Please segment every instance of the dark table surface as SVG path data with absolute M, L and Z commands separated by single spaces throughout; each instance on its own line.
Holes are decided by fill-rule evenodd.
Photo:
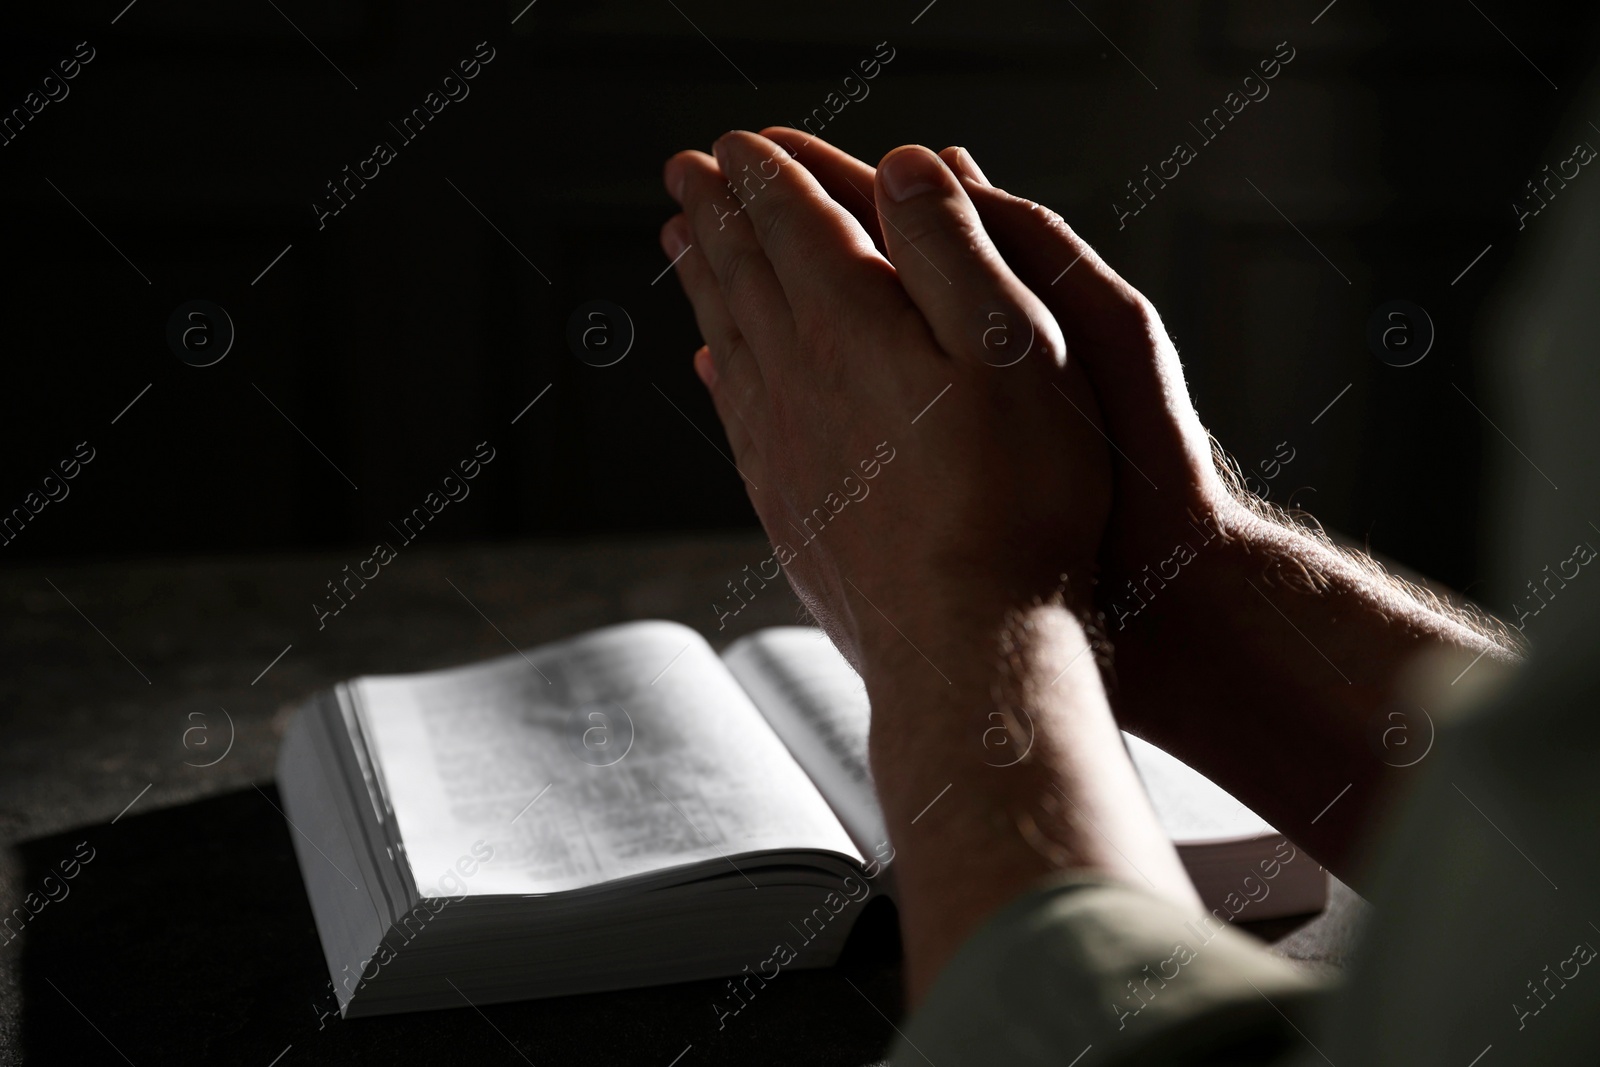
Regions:
M 363 1020 L 321 1019 L 328 977 L 272 779 L 277 747 L 297 701 L 352 675 L 447 667 L 634 618 L 670 618 L 695 626 L 718 646 L 755 628 L 797 622 L 801 611 L 787 589 L 769 585 L 719 633 L 713 603 L 742 568 L 771 554 L 757 535 L 407 550 L 321 631 L 311 606 L 328 581 L 365 554 L 163 559 L 35 566 L 0 572 L 4 659 L 0 679 L 0 905 L 9 914 L 35 892 L 21 935 L 0 935 L 0 1063 L 404 1064 L 461 1062 L 563 1064 L 866 1064 L 880 1062 L 902 1009 L 893 906 L 877 901 L 863 914 L 839 965 L 826 970 L 787 972 L 719 1031 L 716 981 Z M 1278 951 L 1316 966 L 1341 966 L 1366 905 L 1336 881 L 1329 909 L 1317 918 L 1253 925 Z M 48 869 L 93 849 L 64 895 L 38 908 Z

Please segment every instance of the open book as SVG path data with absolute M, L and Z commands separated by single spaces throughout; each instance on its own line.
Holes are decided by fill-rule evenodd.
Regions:
M 648 621 L 618 625 L 475 665 L 421 674 L 359 678 L 313 697 L 296 715 L 278 757 L 278 784 L 341 1013 L 360 1016 L 728 976 L 769 980 L 782 969 L 834 963 L 866 899 L 892 890 L 892 854 L 867 765 L 868 704 L 861 680 L 819 631 L 794 626 L 764 630 L 736 642 L 720 658 L 697 632 L 675 623 Z M 1326 900 L 1326 876 L 1238 802 L 1173 757 L 1129 736 L 1134 761 L 1205 902 L 1221 917 L 1265 918 L 1318 910 Z

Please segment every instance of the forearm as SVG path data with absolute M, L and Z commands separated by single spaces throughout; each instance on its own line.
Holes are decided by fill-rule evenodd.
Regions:
M 872 704 L 871 760 L 891 839 L 894 843 L 909 996 L 917 1004 L 951 955 L 987 916 L 1055 869 L 1084 869 L 1143 886 L 1198 910 L 1198 901 L 1170 842 L 1158 824 L 1122 743 L 1082 628 L 1072 614 L 1059 607 L 1036 607 L 1017 613 L 972 611 L 930 612 L 926 620 L 899 620 L 908 628 L 867 659 L 865 673 Z
M 1416 666 L 1432 652 L 1446 681 L 1478 658 L 1506 663 L 1516 658 L 1507 643 L 1303 531 L 1238 508 L 1226 508 L 1189 527 L 1193 558 L 1168 579 L 1141 583 L 1139 611 L 1108 612 L 1107 631 L 1115 649 L 1115 700 L 1125 725 L 1191 763 L 1230 790 L 1346 880 L 1359 880 L 1359 849 L 1431 740 L 1433 726 Z M 1385 742 L 1385 730 L 1398 722 L 1403 728 Z

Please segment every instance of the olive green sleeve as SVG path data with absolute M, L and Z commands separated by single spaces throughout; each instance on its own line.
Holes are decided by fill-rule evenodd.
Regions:
M 1034 888 L 987 920 L 950 961 L 897 1042 L 890 1061 L 898 1067 L 991 1064 L 1097 1067 L 1112 1065 L 1272 1064 L 1307 1050 L 1305 1015 L 1327 983 L 1210 916 L 1193 916 L 1153 894 L 1134 887 L 1080 876 L 1063 876 Z

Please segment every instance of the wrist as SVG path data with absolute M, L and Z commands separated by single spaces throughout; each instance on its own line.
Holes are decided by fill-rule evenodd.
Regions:
M 957 673 L 970 674 L 974 663 L 990 668 L 1005 647 L 1017 644 L 1018 634 L 1031 633 L 1046 625 L 1079 633 L 1095 630 L 1095 566 L 1085 565 L 1044 580 L 1014 581 L 961 568 L 948 569 L 944 578 L 917 584 L 913 595 L 896 599 L 893 609 L 881 601 L 869 601 L 861 590 L 852 590 L 851 600 L 857 624 L 861 674 L 870 681 L 875 676 L 903 673 L 907 668 L 924 671 L 940 685 L 953 685 Z
M 1212 573 L 1240 556 L 1249 557 L 1257 546 L 1282 537 L 1282 528 L 1224 491 L 1194 496 L 1189 503 L 1156 521 L 1135 521 L 1117 525 L 1108 533 L 1103 577 L 1095 589 L 1095 604 L 1104 619 L 1107 636 L 1114 641 L 1129 633 L 1137 619 L 1141 630 L 1148 629 L 1150 619 L 1198 607 L 1193 598 L 1180 595 L 1182 590 L 1195 583 L 1195 572 Z

